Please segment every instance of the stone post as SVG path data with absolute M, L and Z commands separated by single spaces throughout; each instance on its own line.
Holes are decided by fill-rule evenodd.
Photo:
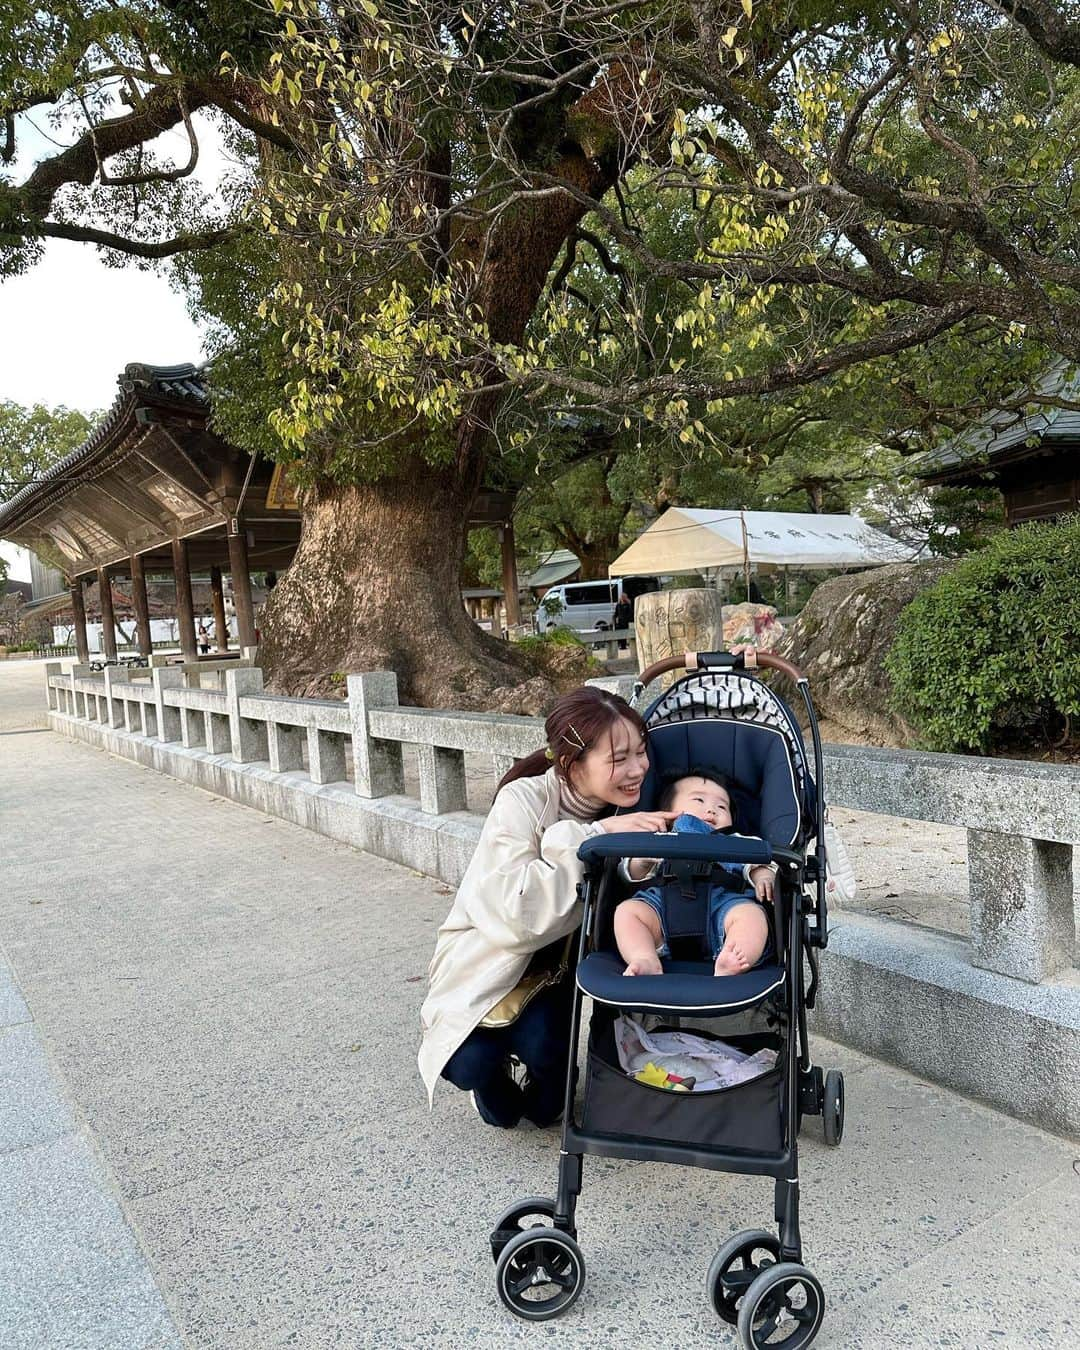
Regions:
M 972 965 L 1037 984 L 1073 964 L 1075 951 L 1075 925 L 1072 877 L 1072 845 L 968 829 L 969 890 L 971 923 Z
M 466 784 L 464 751 L 420 744 L 416 747 L 418 752 L 421 810 L 434 814 L 442 814 L 466 809 Z
M 154 693 L 155 729 L 156 735 L 162 742 L 177 742 L 181 740 L 181 721 L 179 708 L 164 702 L 164 690 L 174 688 L 182 688 L 184 679 L 183 670 L 178 667 L 159 667 L 151 671 Z
M 311 725 L 307 730 L 309 772 L 312 782 L 322 784 L 347 781 L 346 763 L 344 745 L 344 737 L 341 733 L 325 731 Z
M 113 693 L 115 685 L 130 683 L 130 672 L 129 668 L 113 667 L 105 667 L 104 674 L 106 697 L 106 706 L 108 714 L 108 725 L 113 728 L 126 728 L 125 701 Z
M 388 670 L 347 676 L 348 698 L 352 728 L 352 746 L 355 791 L 359 795 L 370 798 L 403 793 L 404 779 L 401 747 L 399 743 L 379 740 L 370 735 L 368 717 L 369 710 L 398 707 L 396 674 Z
M 205 715 L 203 711 L 181 705 L 179 709 L 181 734 L 181 740 L 184 747 L 191 749 L 199 748 L 205 746 Z
M 205 745 L 208 753 L 212 755 L 231 755 L 231 732 L 229 716 L 211 711 L 205 711 L 204 716 L 204 729 Z
M 59 706 L 58 691 L 51 686 L 51 678 L 55 676 L 61 676 L 63 671 L 61 662 L 45 662 L 45 677 L 48 708 L 53 711 L 64 711 Z
M 257 666 L 226 670 L 226 702 L 228 711 L 232 757 L 238 763 L 269 761 L 267 729 L 264 722 L 242 716 L 240 710 L 240 696 L 262 693 L 263 687 L 263 672 Z
M 303 768 L 303 747 L 305 736 L 304 729 L 288 724 L 272 722 L 267 724 L 268 757 L 272 771 L 282 773 Z

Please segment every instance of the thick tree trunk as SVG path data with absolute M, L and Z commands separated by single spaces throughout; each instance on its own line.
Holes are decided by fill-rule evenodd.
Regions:
M 303 534 L 293 562 L 268 598 L 260 624 L 260 657 L 272 691 L 304 696 L 340 694 L 342 675 L 378 669 L 395 670 L 401 701 L 420 705 L 535 713 L 550 704 L 555 690 L 514 647 L 481 631 L 466 614 L 459 589 L 468 515 L 474 494 L 450 473 L 413 462 L 409 475 L 358 486 L 320 485 L 305 493 Z

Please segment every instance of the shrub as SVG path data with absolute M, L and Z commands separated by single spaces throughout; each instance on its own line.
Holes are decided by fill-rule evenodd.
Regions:
M 999 534 L 984 548 L 965 557 L 947 574 L 919 595 L 901 614 L 896 639 L 886 661 L 895 709 L 917 729 L 927 749 L 988 752 L 1032 738 L 1080 712 L 1080 518 L 1072 516 L 1057 524 L 1033 524 Z

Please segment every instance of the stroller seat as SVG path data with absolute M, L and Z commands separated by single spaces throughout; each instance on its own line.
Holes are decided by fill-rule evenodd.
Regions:
M 614 952 L 599 951 L 588 954 L 577 968 L 577 985 L 582 992 L 597 1002 L 642 1012 L 691 1014 L 700 1017 L 719 1016 L 755 1005 L 781 986 L 785 978 L 785 967 L 775 964 L 760 965 L 740 975 L 714 976 L 711 962 L 664 959 L 662 963 L 665 974 L 625 977 L 626 962 Z

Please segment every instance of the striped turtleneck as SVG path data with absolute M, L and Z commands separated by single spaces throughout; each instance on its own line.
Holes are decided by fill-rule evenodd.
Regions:
M 604 811 L 608 804 L 602 800 L 588 797 L 580 793 L 566 780 L 559 778 L 560 801 L 562 813 L 570 818 L 587 823 L 595 821 Z

